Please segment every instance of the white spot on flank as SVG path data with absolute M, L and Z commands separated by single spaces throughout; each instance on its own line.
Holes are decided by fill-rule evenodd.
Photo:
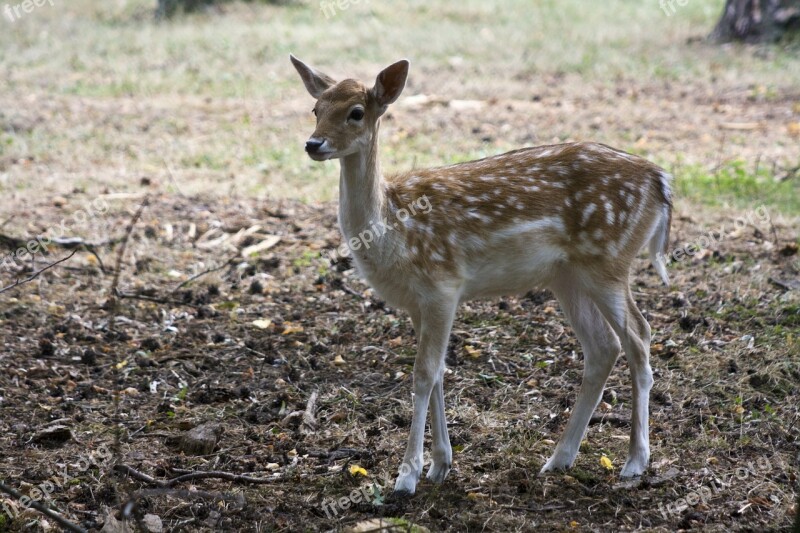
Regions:
M 613 223 L 614 215 L 613 208 L 612 204 L 608 201 L 607 200 L 605 204 L 606 216 L 606 221 L 609 226 Z
M 579 244 L 577 248 L 579 252 L 588 255 L 601 255 L 601 249 L 592 243 L 588 241 L 584 241 Z
M 476 219 L 484 222 L 488 222 L 491 221 L 491 218 L 480 213 L 474 210 L 470 210 L 467 214 L 466 216 L 469 218 Z
M 636 226 L 642 215 L 645 204 L 645 202 L 640 202 L 633 213 L 628 217 L 630 220 L 630 224 L 628 224 L 623 234 L 620 238 L 618 247 L 619 251 L 623 250 L 631 238 Z M 631 195 L 628 200 L 633 200 L 633 195 Z
M 562 217 L 546 217 L 538 219 L 522 222 L 503 229 L 494 234 L 501 237 L 508 237 L 533 232 L 538 232 L 544 230 L 550 230 L 561 234 L 565 234 L 565 226 Z
M 593 203 L 590 203 L 583 212 L 581 220 L 581 225 L 585 225 L 588 221 L 591 216 L 597 209 L 597 205 Z
M 593 232 L 593 236 L 594 240 L 601 240 L 603 236 L 603 231 L 599 228 Z

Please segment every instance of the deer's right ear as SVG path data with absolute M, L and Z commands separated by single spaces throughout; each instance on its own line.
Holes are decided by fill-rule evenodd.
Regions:
M 292 63 L 299 74 L 306 88 L 313 98 L 318 99 L 323 92 L 330 87 L 336 84 L 335 80 L 309 66 L 290 54 L 290 58 Z

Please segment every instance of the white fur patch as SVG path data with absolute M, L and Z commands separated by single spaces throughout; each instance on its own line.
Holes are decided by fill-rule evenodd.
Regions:
M 582 214 L 581 221 L 581 225 L 585 225 L 588 221 L 593 213 L 597 210 L 597 205 L 591 202 L 584 210 Z

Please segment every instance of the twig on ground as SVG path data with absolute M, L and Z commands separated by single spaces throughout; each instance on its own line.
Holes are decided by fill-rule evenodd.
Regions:
M 66 261 L 76 254 L 78 250 L 73 250 L 73 252 L 67 256 L 55 262 L 50 264 L 43 268 L 35 272 L 27 278 L 19 280 L 8 286 L 0 289 L 0 294 L 1 294 L 18 286 L 27 283 L 36 279 L 39 275 L 48 270 Z
M 617 427 L 627 428 L 630 427 L 630 418 L 612 414 L 593 414 L 590 419 L 590 425 L 605 423 Z
M 317 391 L 314 391 L 309 398 L 306 408 L 303 414 L 302 422 L 303 426 L 301 429 L 301 433 L 311 433 L 316 429 L 317 421 L 315 416 L 316 406 L 318 395 Z
M 342 279 L 338 278 L 334 278 L 331 283 L 332 287 L 335 289 L 340 289 L 347 293 L 352 295 L 362 300 L 366 299 L 364 296 L 353 289 L 346 284 Z
M 147 301 L 164 304 L 183 305 L 191 307 L 201 307 L 196 304 L 175 300 L 173 299 L 134 293 L 123 292 L 118 289 L 114 291 L 113 296 L 117 297 L 120 299 L 131 299 Z
M 126 228 L 125 234 L 121 242 L 121 245 L 116 257 L 114 277 L 111 287 L 112 298 L 116 291 L 118 286 L 121 269 L 122 260 L 131 234 L 134 227 L 140 218 L 145 207 L 149 206 L 149 197 L 146 196 L 141 203 Z
M 79 526 L 67 520 L 58 514 L 37 502 L 37 501 L 32 500 L 14 489 L 0 482 L 0 490 L 19 500 L 25 498 L 29 500 L 27 506 L 31 507 L 57 522 L 60 525 L 67 530 L 77 533 L 87 533 L 87 531 Z
M 566 505 L 549 505 L 530 507 L 516 506 L 508 505 L 502 506 L 503 509 L 507 509 L 512 510 L 530 512 L 542 512 L 553 511 L 563 509 L 567 507 Z
M 219 492 L 214 492 L 199 490 L 192 490 L 165 488 L 156 488 L 154 489 L 147 489 L 135 492 L 132 499 L 154 496 L 165 495 L 187 500 L 198 498 L 207 500 L 222 501 L 231 501 L 239 503 L 243 508 L 246 502 L 242 494 L 232 495 Z
M 192 472 L 164 481 L 158 480 L 131 467 L 123 464 L 114 465 L 114 470 L 125 473 L 131 477 L 138 480 L 160 488 L 170 488 L 179 483 L 201 479 L 220 479 L 235 482 L 257 484 L 267 484 L 275 482 L 282 478 L 257 478 L 245 475 L 235 474 L 222 471 Z
M 192 276 L 186 280 L 180 283 L 172 290 L 170 294 L 173 294 L 183 287 L 205 275 L 218 271 L 223 269 L 232 263 L 238 258 L 239 258 L 239 254 L 237 253 L 222 264 L 216 267 L 211 268 L 199 273 Z

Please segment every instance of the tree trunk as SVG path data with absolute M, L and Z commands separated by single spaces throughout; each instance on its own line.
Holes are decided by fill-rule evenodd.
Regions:
M 709 38 L 718 43 L 734 41 L 741 41 L 750 43 L 775 41 L 782 37 L 787 32 L 800 30 L 800 0 L 727 0 L 721 17 Z

